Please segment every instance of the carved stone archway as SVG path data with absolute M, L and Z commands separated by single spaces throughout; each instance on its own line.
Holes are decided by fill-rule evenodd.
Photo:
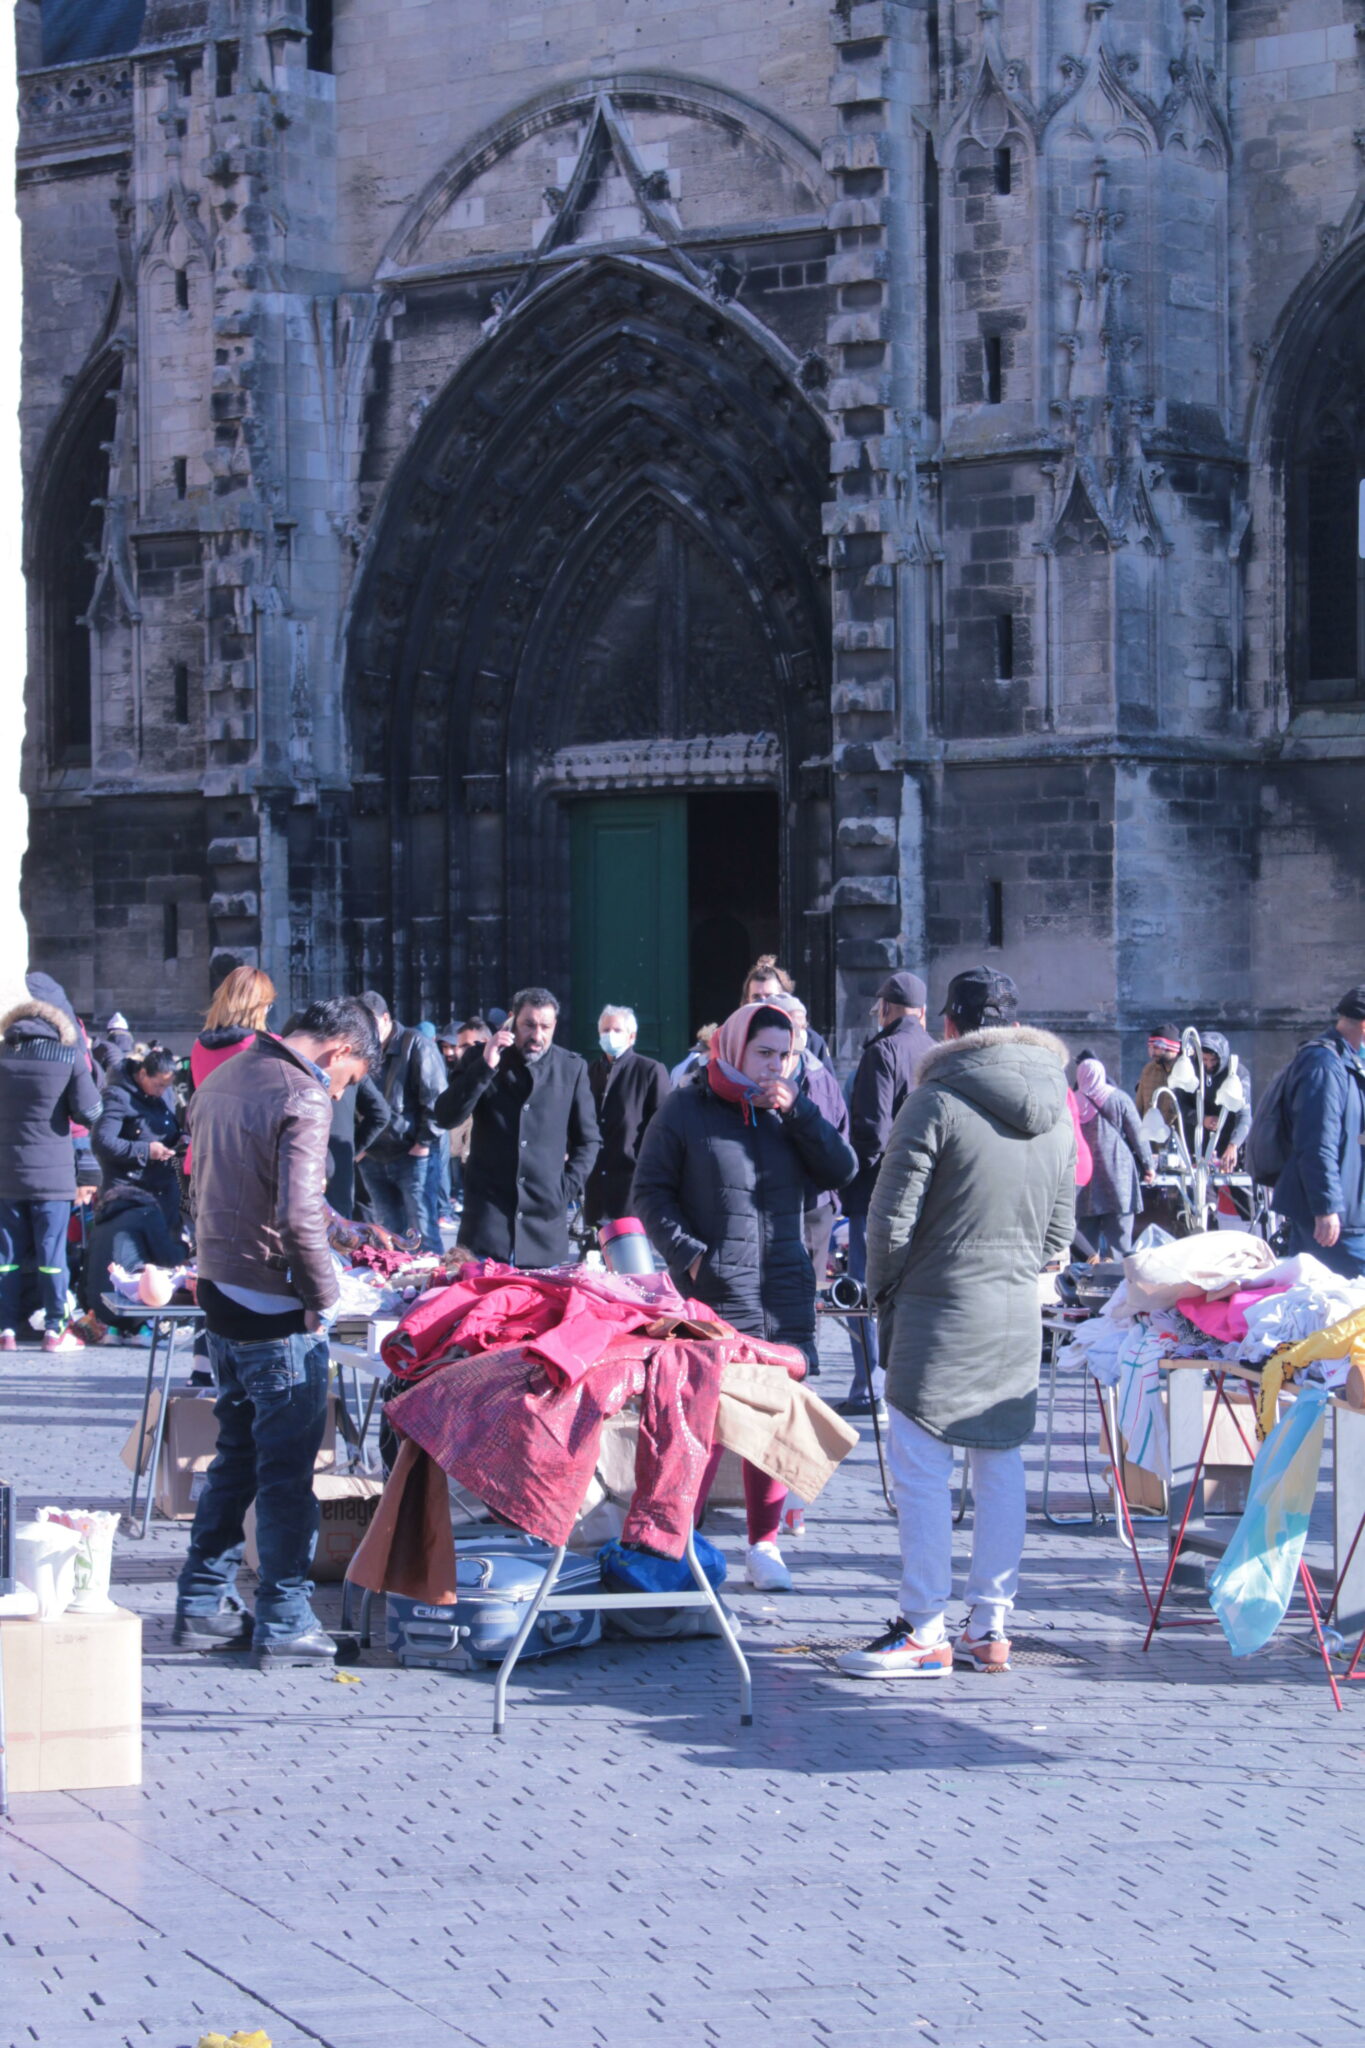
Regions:
M 784 944 L 823 1009 L 831 977 L 825 910 L 830 883 L 828 629 L 819 512 L 828 468 L 825 427 L 772 348 L 698 292 L 652 268 L 610 258 L 577 266 L 531 297 L 434 404 L 384 505 L 352 617 L 348 691 L 355 796 L 352 890 L 360 975 L 393 988 L 399 1005 L 432 1013 L 476 993 L 492 1001 L 522 980 L 565 976 L 568 958 L 567 790 L 765 785 L 781 794 L 784 819 Z M 641 644 L 634 671 L 618 655 L 633 630 Z

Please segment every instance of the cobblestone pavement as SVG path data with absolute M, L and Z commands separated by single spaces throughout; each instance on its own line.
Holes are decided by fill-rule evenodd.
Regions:
M 522 1667 L 505 1738 L 490 1736 L 491 1678 L 404 1673 L 375 1651 L 352 1686 L 310 1672 L 276 1676 L 170 1652 L 169 1623 L 183 1531 L 158 1526 L 147 1544 L 119 1540 L 116 1592 L 145 1616 L 145 1783 L 140 1790 L 20 1797 L 0 1855 L 0 2043 L 191 2048 L 203 2031 L 263 2028 L 277 2048 L 440 2048 L 440 2043 L 588 2048 L 954 2044 L 1339 2043 L 1362 2040 L 1364 1688 L 1336 1716 L 1320 1670 L 1293 1640 L 1235 1667 L 1215 1630 L 1165 1635 L 1144 1658 L 1133 1572 L 1111 1531 L 1030 1529 L 1016 1671 L 1004 1680 L 964 1673 L 932 1686 L 842 1680 L 829 1659 L 895 1611 L 893 1538 L 869 1437 L 812 1510 L 791 1596 L 731 1591 L 756 1678 L 756 1725 L 743 1731 L 723 1645 L 605 1646 Z M 116 1453 L 135 1416 L 143 1359 L 125 1350 L 51 1359 L 25 1350 L 0 1375 L 0 1461 L 28 1499 L 122 1506 L 126 1477 Z M 1077 1504 L 1082 1440 L 1072 1391 L 1062 1479 Z M 823 1389 L 840 1392 L 847 1361 L 842 1336 L 831 1338 Z M 740 1521 L 726 1514 L 710 1530 L 737 1557 Z

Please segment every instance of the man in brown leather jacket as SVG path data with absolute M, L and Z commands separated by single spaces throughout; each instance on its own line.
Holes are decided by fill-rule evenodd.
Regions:
M 312 1004 L 279 1039 L 264 1033 L 206 1077 L 190 1103 L 199 1303 L 205 1312 L 210 1357 L 217 1379 L 218 1448 L 205 1482 L 179 1583 L 174 1641 L 188 1650 L 256 1648 L 259 1664 L 331 1660 L 335 1646 L 312 1613 L 309 1568 L 319 1523 L 312 1480 L 327 1413 L 328 1347 L 321 1320 L 339 1293 L 327 1241 L 326 1177 L 332 1102 L 380 1056 L 373 1015 L 355 998 Z M 236 1594 L 245 1514 L 255 1499 L 260 1567 L 254 1624 Z

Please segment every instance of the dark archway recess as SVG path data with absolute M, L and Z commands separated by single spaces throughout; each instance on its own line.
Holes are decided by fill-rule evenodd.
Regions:
M 1289 437 L 1291 456 L 1289 519 L 1293 652 L 1291 671 L 1295 701 L 1301 704 L 1337 703 L 1365 698 L 1365 567 L 1358 550 L 1360 482 L 1365 476 L 1365 290 L 1363 286 L 1335 315 L 1319 337 L 1312 368 L 1298 394 L 1295 426 Z
M 574 794 L 761 787 L 777 793 L 782 819 L 782 944 L 820 1016 L 833 997 L 827 910 L 831 865 L 828 615 L 819 511 L 829 470 L 825 424 L 759 338 L 720 307 L 656 271 L 607 258 L 578 267 L 532 298 L 436 401 L 387 499 L 351 617 L 348 693 L 354 789 L 350 903 L 360 980 L 389 987 L 408 1014 L 500 1002 L 522 981 L 567 982 L 570 947 L 569 815 Z
M 41 594 L 49 762 L 55 768 L 87 766 L 91 758 L 93 719 L 92 633 L 87 621 L 96 588 L 110 474 L 110 452 L 117 428 L 120 361 L 114 357 L 96 365 L 51 444 L 50 480 L 42 498 L 33 559 Z

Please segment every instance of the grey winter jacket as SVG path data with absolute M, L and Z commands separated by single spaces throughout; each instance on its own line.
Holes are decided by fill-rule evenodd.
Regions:
M 1152 1157 L 1133 1099 L 1116 1087 L 1102 1109 L 1082 1126 L 1082 1134 L 1090 1147 L 1094 1163 L 1090 1182 L 1077 1190 L 1077 1216 L 1137 1215 L 1143 1207 L 1141 1176 L 1152 1170 Z
M 991 1028 L 936 1046 L 919 1067 L 919 1081 L 895 1121 L 868 1215 L 868 1290 L 878 1309 L 888 1402 L 944 1442 L 1006 1449 L 1023 1443 L 1034 1427 L 1041 1344 L 1037 1279 L 1045 1264 L 1066 1256 L 1074 1230 L 1075 1138 L 1066 1098 L 1067 1048 L 1051 1035 L 1031 1028 Z

